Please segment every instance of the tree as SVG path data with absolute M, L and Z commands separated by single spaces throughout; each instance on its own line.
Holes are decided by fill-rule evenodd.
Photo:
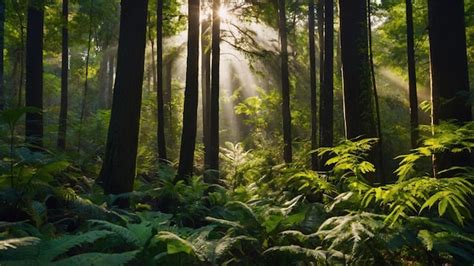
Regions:
M 373 98 L 372 95 L 372 85 L 370 73 L 367 25 L 367 4 L 366 0 L 340 0 L 341 53 L 343 69 L 344 101 L 344 112 L 346 136 L 349 140 L 358 137 L 376 137 L 376 125 Z
M 220 68 L 220 18 L 219 14 L 220 8 L 220 0 L 213 0 L 212 29 L 212 64 L 211 68 L 212 72 L 211 79 L 210 111 L 210 121 L 209 119 L 210 135 L 208 165 L 209 169 L 219 171 L 219 86 L 220 78 L 219 74 Z M 209 181 L 215 183 L 218 175 L 211 173 Z
M 69 4 L 69 0 L 63 0 L 62 11 L 62 55 L 61 78 L 61 99 L 60 110 L 59 123 L 57 145 L 60 150 L 65 150 L 66 146 L 67 119 L 68 107 L 68 73 L 69 69 L 68 34 L 68 22 Z
M 406 24 L 407 46 L 407 62 L 408 66 L 409 88 L 410 117 L 411 144 L 411 148 L 416 148 L 418 143 L 419 136 L 418 131 L 418 106 L 416 76 L 415 50 L 414 43 L 414 37 L 413 14 L 413 9 L 412 0 L 406 0 Z
M 5 96 L 4 75 L 4 47 L 5 42 L 4 38 L 5 36 L 4 32 L 5 28 L 5 0 L 0 0 L 0 110 L 1 112 L 4 108 L 5 102 Z
M 321 86 L 320 99 L 320 146 L 327 147 L 331 147 L 333 144 L 333 108 L 334 96 L 333 96 L 334 80 L 333 76 L 334 60 L 334 0 L 325 0 L 324 7 L 324 51 L 324 76 L 323 85 Z M 325 169 L 326 158 L 323 157 L 320 163 L 320 168 Z
M 136 161 L 138 141 L 140 114 L 144 68 L 146 37 L 147 11 L 147 0 L 121 0 L 120 28 L 119 43 L 117 61 L 117 71 L 113 95 L 113 100 L 112 109 L 106 147 L 105 155 L 98 183 L 104 188 L 104 192 L 108 194 L 118 194 L 132 191 L 136 168 Z
M 25 133 L 27 142 L 32 145 L 39 147 L 43 147 L 43 116 L 42 112 L 43 108 L 43 37 L 44 15 L 44 4 L 43 0 L 31 0 L 28 2 L 27 27 L 26 56 L 26 90 L 25 92 L 26 106 L 38 108 L 38 112 L 28 113 L 26 114 L 25 125 Z
M 440 121 L 453 121 L 460 123 L 471 121 L 472 117 L 471 104 L 466 101 L 470 89 L 469 86 L 464 15 L 464 0 L 454 0 L 447 4 L 443 1 L 439 0 L 428 0 L 430 57 L 431 75 L 432 113 L 432 125 L 438 125 Z M 436 173 L 453 165 L 470 165 L 470 157 L 468 153 L 461 153 L 456 155 L 447 153 L 434 158 L 434 172 Z
M 318 147 L 317 142 L 318 129 L 317 126 L 317 88 L 316 69 L 315 30 L 315 9 L 314 0 L 309 0 L 308 5 L 308 32 L 309 48 L 310 70 L 310 84 L 311 106 L 311 149 L 314 150 Z M 318 161 L 316 153 L 311 153 L 311 166 L 312 170 L 317 170 L 318 166 Z
M 291 124 L 290 101 L 290 86 L 289 81 L 288 58 L 288 48 L 286 20 L 286 13 L 285 0 L 278 0 L 279 20 L 279 29 L 281 52 L 280 50 L 281 64 L 281 79 L 282 101 L 283 134 L 284 149 L 283 154 L 284 161 L 287 163 L 292 163 L 292 143 Z
M 86 115 L 87 99 L 89 92 L 89 73 L 90 57 L 92 45 L 93 37 L 93 18 L 94 4 L 94 0 L 91 0 L 89 7 L 89 24 L 88 41 L 87 50 L 85 58 L 86 59 L 85 66 L 85 72 L 84 87 L 81 106 L 80 119 L 79 125 L 78 144 L 78 151 L 80 151 L 82 144 L 82 133 L 83 123 Z
M 196 141 L 197 121 L 198 92 L 199 60 L 199 33 L 200 11 L 200 0 L 188 0 L 188 42 L 187 53 L 186 76 L 186 82 L 183 117 L 183 126 L 181 138 L 181 143 L 179 164 L 178 173 L 178 179 L 184 179 L 191 176 L 193 172 L 194 154 Z
M 163 73 L 163 1 L 158 1 L 157 4 L 157 64 L 156 68 L 157 72 L 157 81 L 156 85 L 157 93 L 157 133 L 158 155 L 159 160 L 163 162 L 167 160 L 166 146 L 165 131 L 165 113 L 164 106 Z
M 202 55 L 201 64 L 201 80 L 202 102 L 202 116 L 203 134 L 203 138 L 205 162 L 205 168 L 208 168 L 208 165 L 210 153 L 210 128 L 209 124 L 210 116 L 210 105 L 211 83 L 211 49 L 210 45 L 211 37 L 211 18 L 208 16 L 204 16 L 201 25 L 201 57 Z

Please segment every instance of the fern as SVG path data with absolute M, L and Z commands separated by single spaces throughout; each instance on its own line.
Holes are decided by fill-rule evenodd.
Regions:
M 0 241 L 0 250 L 16 249 L 25 246 L 35 245 L 39 243 L 40 241 L 41 240 L 35 237 L 24 237 L 22 238 L 17 238 L 4 240 Z
M 51 265 L 56 266 L 72 266 L 95 265 L 126 265 L 136 257 L 138 251 L 129 251 L 131 252 L 120 253 L 122 254 L 98 253 L 90 253 L 82 254 L 74 256 L 52 263 Z
M 67 235 L 57 239 L 49 240 L 42 240 L 38 242 L 32 242 L 31 245 L 22 246 L 14 249 L 9 249 L 5 250 L 0 253 L 0 262 L 5 261 L 15 262 L 19 264 L 37 263 L 42 264 L 48 264 L 58 257 L 64 254 L 73 248 L 86 244 L 93 243 L 97 240 L 111 235 L 113 233 L 106 231 L 91 231 L 78 235 Z
M 400 181 L 395 184 L 370 189 L 365 195 L 363 199 L 363 203 L 366 207 L 374 200 L 389 207 L 391 211 L 387 217 L 387 221 L 393 224 L 401 217 L 420 213 L 427 208 L 437 205 L 438 216 L 444 216 L 448 213 L 450 218 L 460 225 L 464 224 L 464 220 L 471 217 L 469 209 L 469 198 L 473 196 L 474 186 L 467 178 L 459 177 L 445 178 L 441 179 L 426 177 L 420 178 L 413 178 L 406 181 Z
M 276 257 L 281 263 L 281 259 L 286 260 L 293 262 L 297 261 L 304 262 L 308 262 L 310 261 L 323 263 L 327 259 L 327 255 L 325 251 L 319 248 L 313 249 L 306 248 L 295 245 L 291 245 L 289 246 L 278 246 L 270 248 L 264 251 L 263 255 L 265 256 Z

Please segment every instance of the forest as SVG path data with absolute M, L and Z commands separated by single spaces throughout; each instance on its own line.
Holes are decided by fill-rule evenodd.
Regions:
M 408 265 L 474 265 L 474 251 L 474 0 L 5 0 L 0 0 L 0 265 Z

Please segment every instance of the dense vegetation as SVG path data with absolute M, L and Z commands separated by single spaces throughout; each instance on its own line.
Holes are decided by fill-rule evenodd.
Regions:
M 259 1 L 149 0 L 0 0 L 0 265 L 398 265 L 471 265 L 474 260 L 473 194 L 474 188 L 474 125 L 472 115 L 474 68 L 474 3 L 460 0 L 382 1 L 358 0 Z

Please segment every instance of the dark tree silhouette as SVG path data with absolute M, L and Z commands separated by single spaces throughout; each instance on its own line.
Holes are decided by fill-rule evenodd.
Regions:
M 324 7 L 324 44 L 324 77 L 323 84 L 321 88 L 320 97 L 320 146 L 325 147 L 331 147 L 333 144 L 333 108 L 334 96 L 333 96 L 334 80 L 333 76 L 334 60 L 334 0 L 325 0 Z M 325 165 L 327 158 L 321 158 L 320 167 L 322 169 L 326 169 Z
M 376 137 L 376 125 L 373 98 L 372 95 L 372 85 L 370 72 L 367 28 L 367 4 L 366 0 L 340 0 L 341 53 L 343 69 L 344 101 L 344 109 L 346 138 L 351 139 L 358 137 Z
M 60 150 L 65 150 L 66 146 L 67 119 L 68 109 L 68 74 L 69 68 L 68 37 L 68 22 L 69 4 L 69 0 L 63 0 L 62 11 L 62 54 L 61 77 L 61 101 L 60 108 L 59 123 L 57 145 Z
M 210 118 L 209 122 L 210 132 L 209 155 L 207 165 L 209 169 L 219 171 L 219 89 L 220 75 L 219 77 L 220 65 L 220 21 L 221 19 L 219 15 L 220 5 L 220 0 L 213 0 L 212 29 L 212 63 L 211 70 L 212 68 L 211 83 L 210 108 Z M 217 172 L 208 173 L 209 182 L 215 183 L 218 176 Z
M 453 120 L 459 123 L 467 122 L 472 120 L 472 115 L 471 104 L 466 101 L 469 90 L 468 67 L 467 63 L 466 42 L 464 14 L 464 0 L 452 0 L 447 5 L 445 1 L 437 0 L 428 0 L 429 27 L 430 58 L 431 68 L 432 120 L 432 125 L 438 125 L 440 121 Z M 453 165 L 463 166 L 464 165 L 470 165 L 470 157 L 468 153 L 450 154 L 446 153 L 434 158 L 434 174 Z
M 118 194 L 132 191 L 136 168 L 136 161 L 140 115 L 145 54 L 146 36 L 147 8 L 147 0 L 121 0 L 121 7 L 120 30 L 117 64 L 117 72 L 113 96 L 113 102 L 110 123 L 107 140 L 105 156 L 98 182 L 104 189 L 105 193 L 110 194 Z
M 210 154 L 210 128 L 209 124 L 210 114 L 210 106 L 211 84 L 211 47 L 210 43 L 211 39 L 211 17 L 205 17 L 201 23 L 201 57 L 202 55 L 201 64 L 201 79 L 202 101 L 202 115 L 203 137 L 203 141 L 205 153 L 205 168 L 209 167 L 208 163 Z
M 43 147 L 43 116 L 42 112 L 43 108 L 43 42 L 44 10 L 44 4 L 43 0 L 32 0 L 28 3 L 27 26 L 26 57 L 26 83 L 25 100 L 26 106 L 37 108 L 39 112 L 27 113 L 25 121 L 26 122 L 25 133 L 27 142 L 32 145 L 39 147 Z
M 188 41 L 187 54 L 186 77 L 186 82 L 183 117 L 183 126 L 181 140 L 180 156 L 177 180 L 184 179 L 191 176 L 193 172 L 194 154 L 196 141 L 198 96 L 199 62 L 199 33 L 200 11 L 200 0 L 188 0 Z
M 158 1 L 157 4 L 157 64 L 156 68 L 157 72 L 157 81 L 156 85 L 157 93 L 157 135 L 158 153 L 158 157 L 160 161 L 166 161 L 167 159 L 166 147 L 165 130 L 165 112 L 164 108 L 163 71 L 163 1 Z
M 286 20 L 286 13 L 285 0 L 278 0 L 279 22 L 279 29 L 281 52 L 280 50 L 281 62 L 281 78 L 282 100 L 282 107 L 283 129 L 283 139 L 284 145 L 283 158 L 286 163 L 292 163 L 292 141 L 291 124 L 290 101 L 290 87 L 289 80 L 288 57 L 288 48 Z
M 317 89 L 316 66 L 316 62 L 315 35 L 315 9 L 314 0 L 309 0 L 308 5 L 308 32 L 309 48 L 310 70 L 310 84 L 311 106 L 311 149 L 314 150 L 318 147 L 317 140 L 318 135 L 317 118 Z M 318 158 L 316 153 L 311 153 L 311 166 L 312 170 L 317 170 L 318 166 Z
M 418 107 L 416 75 L 415 49 L 414 42 L 413 9 L 412 0 L 406 0 L 406 12 L 407 52 L 408 78 L 409 76 L 409 92 L 410 114 L 411 147 L 416 148 L 418 144 L 419 135 L 418 130 Z

